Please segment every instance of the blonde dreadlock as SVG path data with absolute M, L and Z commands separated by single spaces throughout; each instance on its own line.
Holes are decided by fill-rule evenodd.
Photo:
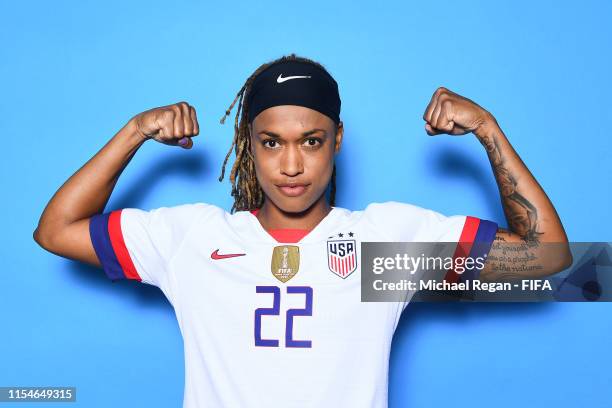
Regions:
M 221 125 L 225 123 L 225 118 L 229 115 L 237 100 L 239 99 L 234 126 L 234 138 L 224 160 L 219 181 L 223 180 L 227 163 L 233 149 L 235 150 L 236 158 L 231 170 L 229 178 L 232 185 L 232 190 L 231 194 L 235 201 L 230 212 L 256 209 L 263 205 L 264 193 L 256 178 L 255 165 L 250 149 L 250 137 L 248 125 L 248 104 L 243 104 L 244 97 L 249 94 L 254 79 L 264 70 L 270 66 L 285 61 L 298 61 L 312 64 L 324 70 L 326 69 L 319 63 L 304 57 L 300 57 L 293 53 L 263 64 L 253 72 L 242 87 L 220 121 Z M 334 163 L 331 179 L 330 202 L 331 207 L 335 205 L 336 183 L 336 168 Z M 336 133 L 338 129 L 336 125 Z

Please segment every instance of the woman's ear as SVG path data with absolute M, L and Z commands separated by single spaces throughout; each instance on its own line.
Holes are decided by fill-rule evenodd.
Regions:
M 337 127 L 337 131 L 335 137 L 335 146 L 334 150 L 335 154 L 339 153 L 343 138 L 343 122 L 339 120 L 339 123 Z

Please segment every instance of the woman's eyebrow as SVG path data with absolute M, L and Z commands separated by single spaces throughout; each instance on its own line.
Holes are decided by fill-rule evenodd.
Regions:
M 305 137 L 320 131 L 326 134 L 327 133 L 324 129 L 316 128 L 315 128 L 308 131 L 302 133 L 302 137 Z M 259 132 L 259 134 L 265 134 L 271 137 L 276 138 L 281 138 L 281 136 L 280 135 L 276 133 L 271 131 L 264 130 Z

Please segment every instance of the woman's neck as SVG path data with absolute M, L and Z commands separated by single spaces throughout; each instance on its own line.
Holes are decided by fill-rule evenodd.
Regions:
M 325 196 L 323 196 L 305 211 L 298 213 L 291 213 L 283 211 L 275 205 L 269 200 L 265 200 L 263 206 L 258 211 L 256 216 L 261 224 L 266 230 L 286 229 L 300 229 L 311 230 L 332 210 Z

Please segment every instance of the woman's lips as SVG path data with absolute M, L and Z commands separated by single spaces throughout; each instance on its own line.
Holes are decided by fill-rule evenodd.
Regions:
M 280 185 L 278 186 L 277 186 L 284 195 L 291 197 L 295 197 L 303 194 L 307 188 L 309 186 L 307 185 Z

